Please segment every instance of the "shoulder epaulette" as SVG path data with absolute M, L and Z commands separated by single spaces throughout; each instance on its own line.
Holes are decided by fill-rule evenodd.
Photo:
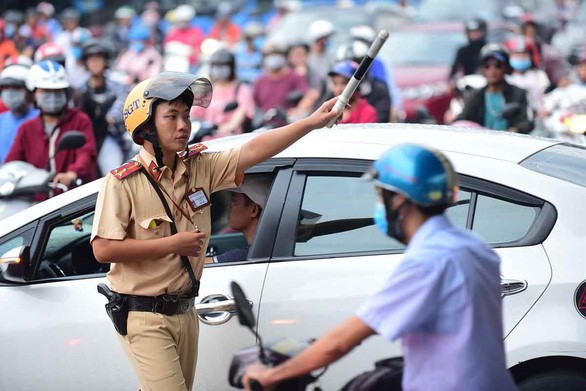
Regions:
M 189 147 L 189 149 L 180 153 L 179 152 L 179 157 L 184 160 L 185 160 L 191 157 L 199 155 L 202 151 L 206 150 L 208 148 L 204 144 L 198 143 Z
M 141 166 L 140 162 L 134 161 L 130 161 L 111 171 L 110 171 L 112 175 L 113 175 L 118 179 L 120 180 L 139 170 Z

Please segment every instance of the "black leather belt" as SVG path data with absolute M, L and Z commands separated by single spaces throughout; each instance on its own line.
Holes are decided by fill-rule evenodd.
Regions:
M 193 309 L 195 304 L 195 298 L 180 298 L 168 295 L 163 295 L 154 297 L 125 295 L 126 300 L 128 304 L 128 310 L 133 311 L 152 312 L 167 315 L 171 315 L 187 313 Z

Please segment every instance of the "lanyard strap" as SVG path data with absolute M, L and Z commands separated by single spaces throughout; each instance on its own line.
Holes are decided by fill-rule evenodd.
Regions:
M 172 235 L 177 234 L 178 232 L 169 206 L 165 199 L 164 195 L 162 194 L 161 189 L 152 177 L 141 164 L 140 170 L 147 178 L 152 186 L 159 197 L 165 209 L 165 211 L 171 221 L 170 223 Z M 200 283 L 195 276 L 194 272 L 190 263 L 187 257 L 183 255 L 180 256 L 183 266 L 187 271 L 192 282 L 192 286 L 188 294 L 189 296 L 193 297 L 198 296 Z
M 156 188 L 160 188 L 165 194 L 173 204 L 180 212 L 183 216 L 195 226 L 195 224 L 192 220 L 188 213 L 179 205 L 175 202 L 174 198 L 170 196 L 168 192 L 161 186 L 156 182 L 153 185 L 153 181 L 150 181 L 152 185 Z M 189 188 L 189 183 L 187 183 L 186 186 L 186 190 L 184 195 L 184 199 L 187 192 Z M 149 175 L 145 168 L 145 174 L 150 178 L 154 180 L 150 174 Z M 146 166 L 145 165 L 142 159 L 139 157 L 140 162 L 142 163 L 142 167 Z

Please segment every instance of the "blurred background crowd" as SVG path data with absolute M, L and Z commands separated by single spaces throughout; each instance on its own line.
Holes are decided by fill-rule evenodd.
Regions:
M 137 83 L 164 70 L 191 72 L 212 79 L 214 92 L 210 108 L 192 110 L 193 141 L 224 136 L 279 126 L 307 115 L 328 98 L 341 93 L 381 28 L 391 34 L 340 122 L 345 123 L 398 122 L 443 123 L 521 132 L 584 143 L 583 127 L 586 110 L 586 4 L 579 0 L 451 0 L 325 1 L 278 0 L 182 1 L 124 1 L 82 0 L 45 2 L 4 0 L 0 8 L 0 162 L 23 159 L 41 168 L 53 163 L 47 157 L 55 152 L 56 134 L 72 128 L 87 134 L 87 158 L 77 162 L 79 151 L 59 167 L 51 167 L 67 185 L 82 177 L 85 181 L 104 174 L 133 155 L 132 144 L 126 137 L 122 121 L 126 94 Z M 48 147 L 35 147 L 29 144 L 43 144 Z

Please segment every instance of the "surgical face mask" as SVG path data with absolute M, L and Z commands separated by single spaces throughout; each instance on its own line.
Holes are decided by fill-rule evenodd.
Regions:
M 141 53 L 144 49 L 145 48 L 145 44 L 141 41 L 132 41 L 129 46 L 129 50 L 137 53 Z
M 212 80 L 223 81 L 227 81 L 230 77 L 231 75 L 231 71 L 230 66 L 226 65 L 213 65 L 210 70 L 210 76 Z
M 513 69 L 520 71 L 524 71 L 530 68 L 532 64 L 531 59 L 527 58 L 521 59 L 515 58 L 511 58 L 510 60 L 510 64 Z
M 13 37 L 16 30 L 16 28 L 14 24 L 7 24 L 5 28 L 5 33 L 7 38 L 11 38 Z
M 373 217 L 375 224 L 383 234 L 393 238 L 402 243 L 405 243 L 406 237 L 400 225 L 400 211 L 405 205 L 405 203 L 401 205 L 393 211 L 392 211 L 387 215 L 387 211 L 385 206 L 380 202 L 376 205 Z
M 82 57 L 82 51 L 81 47 L 76 46 L 72 46 L 70 50 L 72 55 L 76 60 L 80 60 Z
M 281 68 L 285 65 L 286 61 L 286 59 L 284 55 L 278 54 L 270 54 L 265 57 L 264 62 L 264 66 L 270 70 L 273 71 L 277 70 Z
M 21 89 L 14 89 L 8 88 L 2 90 L 1 95 L 2 100 L 4 104 L 8 109 L 13 110 L 18 109 L 24 106 L 26 97 L 26 92 Z
M 62 111 L 65 107 L 67 102 L 67 98 L 65 92 L 62 91 L 58 92 L 38 92 L 36 96 L 36 103 L 43 113 L 52 114 L 58 113 Z

